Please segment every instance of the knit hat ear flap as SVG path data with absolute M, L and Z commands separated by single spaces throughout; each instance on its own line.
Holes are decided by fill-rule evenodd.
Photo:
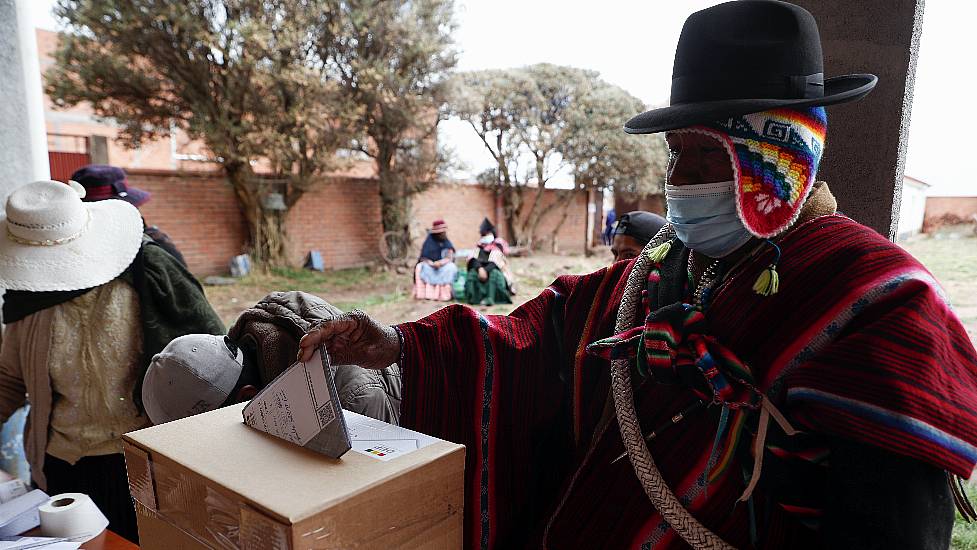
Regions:
M 813 187 L 826 136 L 826 114 L 823 106 L 794 109 L 778 109 L 735 117 L 690 129 L 718 137 L 730 154 L 733 167 L 737 198 L 737 210 L 744 225 L 752 234 L 760 238 L 771 238 L 783 232 L 795 222 L 806 199 Z

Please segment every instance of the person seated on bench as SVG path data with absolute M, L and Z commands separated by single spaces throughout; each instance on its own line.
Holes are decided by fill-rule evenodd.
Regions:
M 511 297 L 514 293 L 513 286 L 513 276 L 509 268 L 506 256 L 510 253 L 508 243 L 503 239 L 496 237 L 496 228 L 486 217 L 479 228 L 481 238 L 477 244 L 476 253 L 469 261 L 467 267 L 467 277 L 465 283 L 465 301 L 470 304 L 493 305 L 497 303 L 512 303 Z
M 458 269 L 454 262 L 455 247 L 447 237 L 447 225 L 444 221 L 439 219 L 433 223 L 423 244 L 418 263 L 415 270 L 415 286 L 414 295 L 415 299 L 443 301 L 450 301 L 452 297 L 452 285 L 458 273 Z

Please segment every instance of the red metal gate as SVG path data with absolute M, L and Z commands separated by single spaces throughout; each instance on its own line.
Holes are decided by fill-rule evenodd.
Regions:
M 74 171 L 81 167 L 91 163 L 89 144 L 89 138 L 85 136 L 58 134 L 48 134 L 49 166 L 50 164 L 51 179 L 66 182 Z

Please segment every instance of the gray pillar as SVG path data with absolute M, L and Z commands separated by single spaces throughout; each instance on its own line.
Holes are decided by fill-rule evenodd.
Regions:
M 791 0 L 811 12 L 818 22 L 825 57 L 825 76 L 864 72 L 876 74 L 880 81 L 872 93 L 861 101 L 828 108 L 828 131 L 826 151 L 818 177 L 826 181 L 837 198 L 842 212 L 889 238 L 894 238 L 897 227 L 917 56 L 923 16 L 924 0 Z
M 0 165 L 3 169 L 0 173 L 0 207 L 5 203 L 6 197 L 12 189 L 29 182 L 50 177 L 43 109 L 43 102 L 38 55 L 34 28 L 31 24 L 27 0 L 0 0 L 0 21 L 4 21 L 4 32 L 0 33 L 0 74 L 5 75 L 0 80 L 0 137 Z

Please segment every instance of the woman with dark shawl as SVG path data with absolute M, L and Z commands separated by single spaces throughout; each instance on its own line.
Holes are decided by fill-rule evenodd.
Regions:
M 450 301 L 452 297 L 452 285 L 458 273 L 458 269 L 454 262 L 455 247 L 446 236 L 447 225 L 444 221 L 439 219 L 433 223 L 423 244 L 422 249 L 415 272 L 415 288 L 414 295 L 415 299 L 420 299 L 442 301 Z
M 509 250 L 508 243 L 503 239 L 496 236 L 496 228 L 486 217 L 482 222 L 479 229 L 481 237 L 476 246 L 476 255 L 468 261 L 465 285 L 465 301 L 470 304 L 491 305 L 498 303 L 511 303 L 513 293 L 513 277 L 508 265 L 507 257 Z

